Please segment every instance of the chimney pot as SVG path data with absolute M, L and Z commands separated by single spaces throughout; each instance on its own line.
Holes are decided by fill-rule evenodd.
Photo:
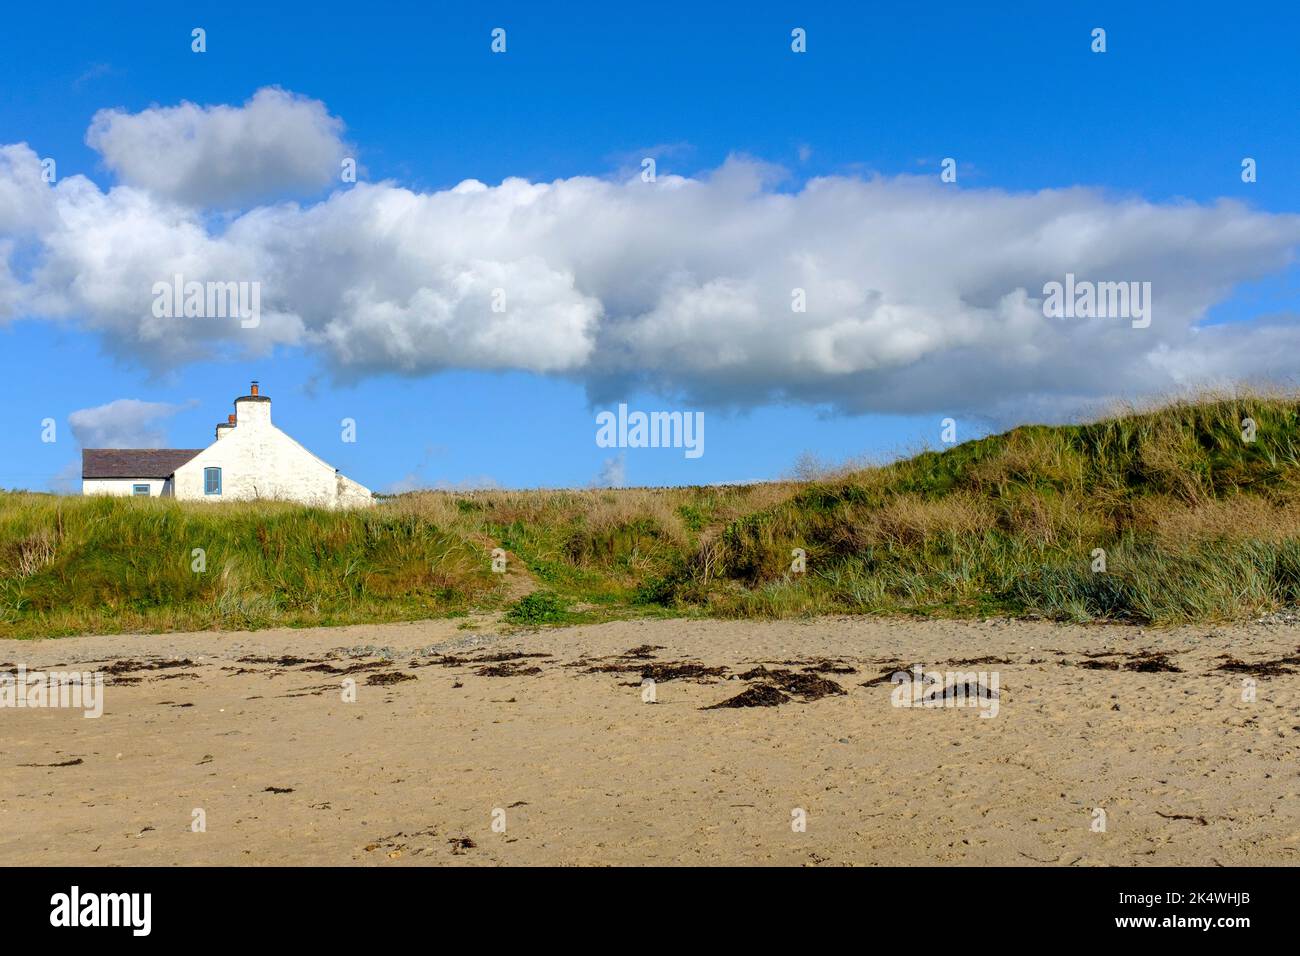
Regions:
M 231 425 L 236 423 L 236 415 L 232 413 L 228 415 L 228 421 Z
M 259 384 L 256 380 L 251 383 L 251 395 L 256 397 L 259 393 Z

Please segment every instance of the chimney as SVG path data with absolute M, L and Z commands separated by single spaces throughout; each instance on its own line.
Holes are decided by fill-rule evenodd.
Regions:
M 228 414 L 228 424 L 234 425 L 237 421 L 235 413 Z
M 227 421 L 219 423 L 216 427 L 215 432 L 216 439 L 219 440 L 227 435 L 236 425 L 236 415 L 230 414 Z
M 270 425 L 271 421 L 270 407 L 271 401 L 268 397 L 261 395 L 258 381 L 252 381 L 248 395 L 235 399 L 235 422 L 241 426 L 253 426 Z

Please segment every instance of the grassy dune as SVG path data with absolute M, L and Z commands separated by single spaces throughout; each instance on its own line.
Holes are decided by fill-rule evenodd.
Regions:
M 65 498 L 27 493 L 0 493 L 0 636 L 308 625 L 398 620 L 502 608 L 513 623 L 528 625 L 642 615 L 787 616 L 820 613 L 876 613 L 950 615 L 1030 614 L 1077 621 L 1104 619 L 1159 623 L 1240 619 L 1300 601 L 1300 400 L 1292 396 L 1230 396 L 1178 402 L 1079 426 L 1031 426 L 876 468 L 849 470 L 808 481 L 727 487 L 525 492 L 419 492 L 393 498 L 366 512 L 335 513 L 280 503 L 210 505 L 159 500 Z M 506 549 L 508 574 L 490 572 L 490 551 Z M 790 570 L 796 547 L 807 553 L 805 573 Z M 1255 441 L 1243 440 L 1242 418 L 1256 422 Z M 1104 549 L 1106 571 L 1093 571 L 1095 549 Z M 203 549 L 207 567 L 196 572 L 194 549 Z

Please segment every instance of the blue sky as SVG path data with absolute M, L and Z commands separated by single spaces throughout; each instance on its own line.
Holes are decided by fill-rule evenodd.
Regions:
M 81 291 L 95 284 L 93 266 L 41 269 L 63 252 L 39 231 L 13 232 L 9 269 L 25 287 L 59 282 L 0 315 L 0 375 L 8 385 L 0 423 L 0 486 L 48 489 L 75 473 L 80 450 L 68 416 L 126 398 L 168 406 L 141 427 L 176 447 L 200 447 L 254 377 L 275 401 L 275 421 L 322 457 L 377 491 L 424 485 L 589 486 L 614 452 L 595 446 L 595 413 L 622 400 L 635 408 L 704 410 L 707 453 L 692 461 L 675 449 L 627 449 L 621 471 L 626 484 L 679 484 L 780 477 L 806 451 L 826 460 L 887 455 L 938 442 L 940 418 L 955 417 L 963 438 L 1011 421 L 1067 416 L 1094 401 L 1213 378 L 1288 379 L 1300 162 L 1300 77 L 1293 65 L 1297 16 L 1289 5 L 1081 3 L 923 4 L 568 4 L 560 14 L 533 4 L 262 4 L 216 4 L 136 4 L 129 15 L 94 4 L 9 7 L 0 41 L 0 144 L 27 143 L 37 156 L 56 158 L 60 189 L 82 175 L 103 193 L 124 185 L 160 193 L 170 144 L 152 144 L 153 160 L 87 145 L 87 129 L 100 109 L 131 118 L 183 103 L 239 109 L 268 86 L 323 105 L 367 182 L 427 197 L 473 178 L 493 189 L 512 176 L 540 185 L 586 177 L 621 184 L 654 155 L 658 174 L 707 183 L 701 220 L 680 208 L 660 222 L 638 259 L 584 246 L 584 229 L 631 247 L 645 209 L 630 199 L 631 221 L 601 222 L 601 196 L 560 201 L 532 247 L 510 249 L 504 284 L 519 283 L 518 261 L 539 260 L 538 287 L 565 286 L 555 303 L 538 291 L 529 328 L 573 307 L 630 323 L 611 339 L 557 340 L 550 365 L 457 344 L 463 324 L 450 330 L 446 358 L 425 349 L 394 357 L 373 325 L 391 312 L 377 304 L 331 341 L 287 334 L 244 355 L 237 339 L 150 352 L 128 307 Z M 1076 270 L 1119 279 L 1154 277 L 1158 290 L 1180 289 L 1147 340 L 1098 332 L 1096 367 L 1085 367 L 1092 339 L 1038 341 L 995 303 L 1019 286 L 1036 296 L 1043 277 Z M 832 351 L 796 355 L 803 340 L 775 341 L 762 282 L 776 267 L 796 260 L 826 283 L 809 294 L 840 303 L 824 327 Z M 463 224 L 437 205 L 420 219 L 442 250 L 463 237 L 465 263 L 505 256 L 481 206 L 463 206 Z M 196 211 L 192 220 L 219 238 L 237 217 L 290 200 L 306 211 L 351 185 L 311 181 L 253 201 Z M 789 249 L 752 225 L 822 176 L 847 182 L 846 223 L 824 202 L 791 213 Z M 1014 226 L 1023 220 L 1026 237 L 1057 237 L 1061 247 L 1019 276 Z M 927 279 L 906 269 L 932 252 L 931 282 L 970 313 L 954 320 L 922 293 Z M 443 265 L 433 256 L 402 267 L 397 305 L 419 311 L 418 271 Z M 734 258 L 674 251 L 714 225 Z M 757 197 L 719 184 L 730 157 L 762 180 Z M 311 281 L 277 289 L 277 309 L 308 312 Z M 1234 326 L 1233 351 L 1209 345 L 1195 326 Z M 310 214 L 267 241 L 277 248 L 315 226 Z M 319 334 L 340 305 L 322 301 L 304 324 Z M 941 158 L 957 159 L 958 183 L 938 185 Z M 122 217 L 105 235 L 129 238 L 145 227 Z M 1258 161 L 1258 182 L 1241 182 L 1242 157 Z M 340 441 L 342 418 L 357 419 L 357 443 Z M 207 30 L 207 53 L 191 52 L 191 28 Z M 57 420 L 58 442 L 40 442 L 42 419 Z M 507 53 L 489 51 L 494 27 L 507 30 Z M 360 266 L 337 302 L 369 284 Z M 791 52 L 792 28 L 807 30 L 807 53 Z M 1106 29 L 1106 53 L 1090 51 L 1092 28 Z M 622 301 L 621 288 L 673 276 Z M 874 213 L 883 217 L 870 245 L 861 230 Z M 1142 358 L 1112 375 L 1112 354 Z M 972 222 L 1007 222 L 985 235 Z

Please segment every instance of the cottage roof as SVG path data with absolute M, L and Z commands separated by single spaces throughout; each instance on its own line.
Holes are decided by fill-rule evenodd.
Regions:
M 82 479 L 111 478 L 166 478 L 171 476 L 177 469 L 200 453 L 204 449 L 82 449 Z

